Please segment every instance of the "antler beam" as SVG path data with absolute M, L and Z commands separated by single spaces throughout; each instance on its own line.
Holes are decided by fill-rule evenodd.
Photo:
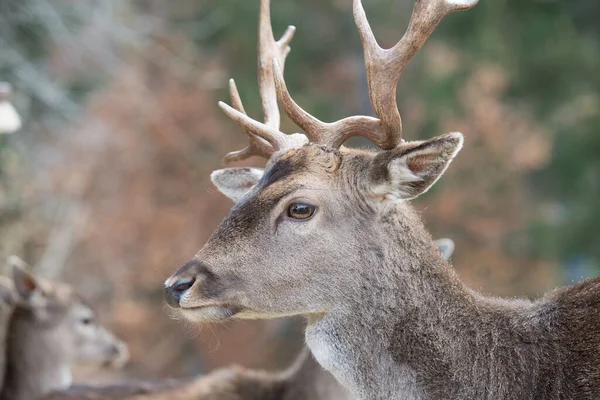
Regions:
M 402 136 L 402 123 L 400 114 L 397 107 L 396 96 L 397 83 L 405 67 L 421 48 L 445 15 L 453 11 L 466 10 L 476 5 L 479 0 L 416 0 L 408 29 L 399 42 L 390 49 L 383 49 L 378 45 L 367 19 L 361 0 L 354 0 L 353 11 L 356 25 L 359 32 L 364 52 L 370 99 L 373 109 L 390 135 Z
M 311 141 L 337 148 L 346 140 L 354 135 L 366 137 L 382 149 L 390 149 L 396 147 L 402 140 L 402 122 L 396 101 L 396 86 L 404 67 L 415 55 L 445 15 L 452 11 L 463 10 L 473 7 L 479 0 L 416 0 L 408 30 L 400 41 L 391 49 L 384 49 L 379 46 L 370 27 L 360 0 L 354 0 L 353 11 L 356 24 L 363 44 L 371 104 L 378 118 L 355 116 L 343 119 L 333 123 L 323 122 L 306 112 L 293 100 L 286 87 L 282 70 L 275 67 L 275 80 L 279 102 L 286 113 L 296 124 L 304 130 Z

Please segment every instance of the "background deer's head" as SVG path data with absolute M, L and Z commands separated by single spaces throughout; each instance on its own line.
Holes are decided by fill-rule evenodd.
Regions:
M 75 292 L 71 286 L 57 282 L 46 281 L 32 275 L 19 266 L 13 265 L 13 274 L 16 299 L 9 332 L 11 346 L 20 347 L 21 343 L 25 346 L 38 346 L 38 352 L 50 354 L 62 363 L 71 366 L 83 364 L 111 364 L 118 367 L 127 361 L 128 355 L 126 345 L 99 323 L 92 307 Z

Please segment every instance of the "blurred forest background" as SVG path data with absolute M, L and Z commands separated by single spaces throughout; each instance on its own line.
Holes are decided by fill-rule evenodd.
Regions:
M 256 77 L 257 0 L 134 0 L 1 0 L 0 5 L 0 79 L 14 85 L 12 101 L 24 120 L 23 130 L 11 135 L 0 135 L 0 258 L 14 253 L 29 261 L 40 275 L 73 283 L 99 310 L 104 320 L 130 345 L 132 361 L 119 377 L 146 378 L 195 375 L 228 363 L 272 368 L 286 365 L 302 345 L 300 321 L 236 322 L 202 329 L 172 320 L 163 304 L 162 282 L 201 247 L 232 204 L 212 187 L 208 174 L 221 166 L 221 156 L 246 144 L 245 136 L 217 109 L 217 100 L 228 100 L 227 79 L 234 76 L 250 114 L 260 116 Z M 400 80 L 398 95 L 408 141 L 457 130 L 466 133 L 466 146 L 436 188 L 415 202 L 436 237 L 452 237 L 457 244 L 453 265 L 471 286 L 490 294 L 536 296 L 556 286 L 600 273 L 600 2 L 596 0 L 483 0 L 471 11 L 448 15 Z M 332 120 L 352 114 L 371 114 L 360 44 L 352 17 L 351 0 L 272 0 L 273 23 L 277 38 L 289 23 L 298 27 L 286 68 L 286 80 L 296 101 L 321 119 Z M 391 46 L 402 36 L 410 16 L 413 0 L 364 0 L 367 13 L 380 43 Z M 289 133 L 297 129 L 285 120 L 283 127 Z M 366 141 L 354 140 L 352 145 L 367 146 Z

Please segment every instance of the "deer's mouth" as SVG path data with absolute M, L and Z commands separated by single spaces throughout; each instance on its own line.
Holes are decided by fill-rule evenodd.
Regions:
M 179 309 L 181 314 L 187 319 L 193 322 L 216 322 L 225 320 L 232 317 L 241 311 L 240 307 L 227 304 L 206 304 L 208 305 L 203 305 L 191 307 L 183 307 Z

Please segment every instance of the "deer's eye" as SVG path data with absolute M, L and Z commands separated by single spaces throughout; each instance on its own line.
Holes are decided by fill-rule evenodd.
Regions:
M 309 218 L 313 215 L 315 211 L 315 207 L 311 205 L 303 203 L 294 203 L 289 206 L 287 211 L 288 217 L 299 220 L 304 220 Z
M 91 318 L 84 318 L 80 321 L 85 325 L 89 325 L 93 323 L 93 319 Z

